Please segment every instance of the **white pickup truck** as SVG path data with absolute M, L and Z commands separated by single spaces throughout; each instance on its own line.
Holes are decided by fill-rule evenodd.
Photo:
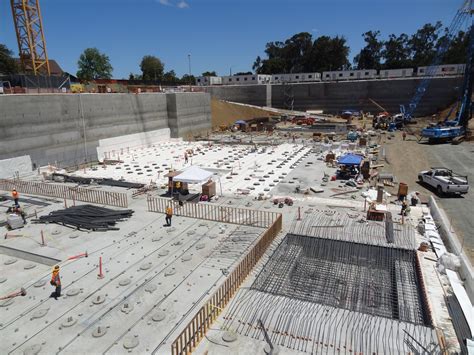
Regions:
M 465 194 L 469 191 L 469 186 L 467 176 L 462 176 L 455 173 L 451 170 L 446 168 L 431 168 L 431 170 L 425 171 L 420 172 L 418 176 L 419 182 L 424 183 L 431 186 L 436 189 L 436 190 L 439 195 L 448 194 Z

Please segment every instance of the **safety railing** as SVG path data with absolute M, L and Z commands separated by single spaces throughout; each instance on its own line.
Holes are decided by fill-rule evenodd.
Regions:
M 128 199 L 127 194 L 118 192 L 111 192 L 102 190 L 90 189 L 48 183 L 29 181 L 2 179 L 0 181 L 0 190 L 9 191 L 15 189 L 20 193 L 58 198 L 112 206 L 119 207 L 128 207 Z
M 240 286 L 263 255 L 269 246 L 281 230 L 282 226 L 282 214 L 276 213 L 276 218 L 269 227 L 231 273 L 225 281 L 200 309 L 171 345 L 171 351 L 172 355 L 179 355 L 190 354 L 196 347 L 205 335 L 207 331 L 218 317 Z
M 172 207 L 173 214 L 181 216 L 221 222 L 226 223 L 245 225 L 266 228 L 270 227 L 280 214 L 275 212 L 264 211 L 215 205 L 207 203 L 182 202 L 182 205 L 177 201 L 167 198 L 147 196 L 148 211 L 161 213 L 165 213 L 168 206 Z

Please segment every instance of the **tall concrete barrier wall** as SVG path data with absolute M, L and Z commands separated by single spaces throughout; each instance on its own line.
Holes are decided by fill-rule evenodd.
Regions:
M 242 86 L 219 86 L 203 88 L 215 98 L 242 103 L 262 106 L 270 102 L 273 108 L 289 108 L 288 103 L 293 101 L 293 109 L 302 111 L 311 110 L 322 110 L 326 113 L 339 113 L 346 109 L 362 110 L 366 112 L 376 112 L 380 110 L 370 102 L 369 98 L 375 101 L 390 112 L 399 112 L 400 104 L 408 105 L 422 79 L 417 77 L 408 79 L 367 80 L 361 81 L 329 82 L 277 85 L 272 85 L 270 90 L 267 90 L 266 85 Z M 462 78 L 458 77 L 449 77 L 447 78 L 436 78 L 432 79 L 428 88 L 416 111 L 415 115 L 429 115 L 445 108 L 459 97 Z
M 259 106 L 267 106 L 267 91 L 266 85 L 244 85 L 240 86 L 219 86 L 203 87 L 203 90 L 211 94 L 212 97 L 221 100 L 230 101 Z M 271 98 L 270 100 L 268 102 L 271 102 Z M 271 89 L 269 92 L 271 93 Z
M 168 122 L 172 138 L 185 137 L 190 134 L 195 134 L 207 131 L 211 129 L 211 106 L 210 95 L 205 93 L 196 93 L 192 94 L 184 93 L 175 93 L 171 94 L 167 94 L 168 116 Z
M 186 132 L 186 124 L 195 122 L 197 126 L 204 127 L 206 123 L 211 126 L 210 114 L 206 115 L 198 112 L 210 112 L 210 99 L 207 93 L 182 93 L 171 112 L 168 111 L 168 96 L 173 94 L 150 93 L 150 94 L 87 94 L 13 95 L 0 96 L 0 160 L 25 155 L 30 155 L 34 166 L 41 166 L 49 163 L 67 166 L 97 160 L 97 148 L 101 139 L 123 136 L 137 133 L 154 131 L 170 128 L 170 122 L 179 129 L 174 132 L 176 137 Z M 193 105 L 189 109 L 184 105 Z

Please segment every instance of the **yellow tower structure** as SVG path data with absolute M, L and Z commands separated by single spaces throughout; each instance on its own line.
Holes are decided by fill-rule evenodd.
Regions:
M 22 66 L 25 71 L 37 75 L 50 75 L 50 69 L 48 59 L 40 9 L 39 0 L 11 0 L 11 5 L 16 32 L 19 50 L 19 54 Z

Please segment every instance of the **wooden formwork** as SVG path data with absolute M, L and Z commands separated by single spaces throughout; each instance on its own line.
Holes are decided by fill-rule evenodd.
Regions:
M 225 281 L 215 292 L 199 310 L 171 345 L 171 351 L 172 355 L 190 354 L 196 347 L 205 335 L 208 330 L 234 295 L 240 286 L 263 255 L 271 243 L 282 229 L 282 215 L 275 212 L 275 218 L 269 227 L 234 269 Z M 258 211 L 248 210 L 257 213 Z
M 271 226 L 280 214 L 275 212 L 264 211 L 241 208 L 228 207 L 224 206 L 219 206 L 206 203 L 188 203 L 184 202 L 181 206 L 178 202 L 168 198 L 155 197 L 147 196 L 148 211 L 161 213 L 165 213 L 168 206 L 171 206 L 175 215 L 206 220 L 216 221 L 220 222 L 266 228 Z
M 95 190 L 77 187 L 71 187 L 64 185 L 30 181 L 24 181 L 17 179 L 13 180 L 5 179 L 0 179 L 0 190 L 11 191 L 14 189 L 21 193 L 33 195 L 37 195 L 85 202 L 120 207 L 128 208 L 128 199 L 127 194 L 118 192 L 111 192 L 103 190 Z

